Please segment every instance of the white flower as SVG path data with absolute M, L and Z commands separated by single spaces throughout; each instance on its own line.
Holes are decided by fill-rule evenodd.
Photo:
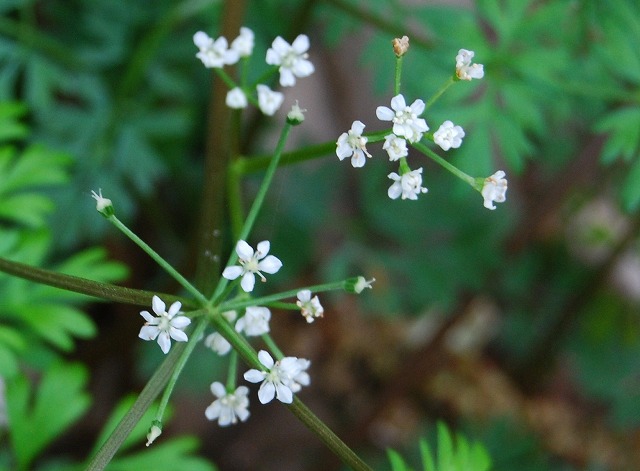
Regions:
M 247 57 L 251 55 L 253 50 L 254 44 L 254 35 L 253 31 L 249 28 L 243 26 L 240 29 L 240 35 L 233 40 L 231 44 L 231 49 L 235 51 L 241 57 Z
M 146 446 L 148 447 L 149 446 L 161 435 L 162 431 L 161 427 L 156 423 L 154 423 L 150 428 L 146 438 L 147 438 Z
M 359 276 L 353 288 L 353 289 L 356 294 L 360 294 L 365 289 L 372 289 L 372 283 L 376 281 L 374 277 L 370 280 L 366 280 L 363 276 Z
M 484 199 L 484 207 L 491 210 L 495 210 L 496 206 L 492 202 L 496 202 L 500 203 L 506 201 L 507 181 L 504 177 L 506 175 L 504 171 L 498 171 L 491 176 L 486 178 L 481 192 Z
M 314 71 L 314 66 L 308 59 L 309 37 L 301 33 L 294 41 L 291 45 L 279 36 L 272 42 L 272 47 L 267 50 L 266 57 L 267 64 L 279 66 L 280 78 L 280 85 L 285 87 L 295 85 L 297 76 L 301 78 L 311 75 Z
M 114 214 L 114 209 L 111 200 L 103 197 L 100 188 L 97 194 L 93 189 L 91 192 L 92 198 L 96 199 L 96 210 L 104 216 L 108 217 Z
M 282 263 L 279 259 L 272 255 L 267 256 L 270 248 L 270 243 L 266 241 L 259 242 L 255 253 L 246 241 L 240 240 L 236 246 L 236 252 L 240 266 L 231 266 L 224 269 L 222 276 L 230 280 L 234 280 L 242 275 L 241 286 L 245 292 L 251 292 L 255 284 L 255 273 L 259 276 L 264 283 L 266 280 L 262 273 L 274 274 L 282 267 Z
M 232 348 L 231 344 L 218 332 L 214 332 L 205 338 L 204 345 L 212 350 L 219 355 L 222 356 L 226 355 Z
M 225 65 L 235 64 L 239 60 L 238 52 L 232 49 L 228 49 L 228 43 L 225 37 L 220 37 L 215 41 L 204 32 L 199 31 L 193 35 L 194 44 L 200 49 L 196 56 L 208 68 L 221 68 Z
M 309 377 L 305 370 L 309 367 L 310 363 L 306 360 L 295 357 L 286 357 L 274 363 L 273 359 L 268 352 L 261 350 L 258 355 L 259 361 L 269 371 L 264 371 L 252 369 L 244 373 L 245 380 L 254 383 L 262 383 L 258 393 L 258 397 L 261 403 L 265 404 L 271 401 L 275 397 L 281 402 L 289 404 L 293 402 L 293 392 L 299 391 L 301 386 L 309 384 Z
M 177 301 L 172 304 L 167 312 L 166 305 L 158 296 L 154 295 L 152 299 L 152 309 L 157 317 L 153 317 L 148 311 L 143 311 L 139 313 L 146 321 L 139 333 L 139 338 L 146 340 L 155 340 L 157 337 L 157 342 L 165 355 L 169 351 L 171 344 L 170 337 L 179 342 L 185 342 L 189 339 L 182 330 L 192 322 L 187 316 L 178 315 L 181 307 L 181 303 Z
M 365 126 L 361 121 L 357 120 L 352 123 L 351 129 L 347 132 L 341 134 L 338 139 L 337 142 L 336 154 L 341 161 L 347 157 L 351 157 L 351 163 L 354 168 L 364 167 L 366 160 L 365 156 L 371 158 L 371 154 L 368 153 L 366 149 L 366 144 L 369 138 L 361 136 Z
M 401 196 L 402 199 L 406 199 L 417 200 L 420 193 L 425 193 L 429 190 L 426 188 L 421 187 L 422 181 L 422 168 L 405 173 L 401 176 L 394 172 L 391 173 L 387 176 L 394 181 L 388 191 L 388 196 L 392 199 L 396 199 Z
M 403 95 L 399 94 L 391 99 L 391 109 L 384 106 L 377 107 L 376 111 L 376 115 L 381 121 L 393 121 L 393 133 L 399 136 L 403 136 L 410 142 L 416 142 L 420 140 L 424 132 L 428 131 L 429 128 L 424 119 L 417 117 L 423 113 L 425 109 L 425 105 L 423 101 L 419 99 L 415 100 L 411 106 L 407 106 Z
M 318 296 L 311 297 L 311 290 L 302 290 L 297 293 L 298 300 L 296 303 L 298 307 L 300 307 L 302 315 L 304 316 L 308 323 L 312 323 L 316 317 L 323 317 L 324 310 L 319 300 Z
M 232 393 L 228 392 L 222 383 L 218 382 L 214 382 L 210 386 L 211 391 L 217 399 L 212 402 L 205 410 L 205 416 L 211 421 L 218 419 L 219 426 L 226 426 L 237 423 L 238 419 L 243 422 L 247 420 L 250 414 L 248 410 L 249 402 L 248 396 L 249 390 L 246 386 L 240 386 Z
M 454 125 L 450 120 L 446 120 L 433 135 L 434 141 L 439 146 L 445 151 L 447 151 L 451 148 L 459 148 L 462 142 L 462 138 L 466 135 L 462 127 L 458 125 Z
M 456 74 L 459 79 L 464 80 L 481 79 L 484 75 L 483 64 L 470 64 L 475 52 L 464 49 L 460 49 L 456 57 Z
M 290 388 L 293 393 L 299 392 L 303 386 L 308 386 L 310 383 L 310 377 L 306 370 L 310 367 L 311 363 L 308 359 L 298 358 L 296 360 L 296 368 L 298 369 L 297 373 L 292 376 L 292 382 Z
M 291 108 L 291 109 L 287 115 L 287 119 L 289 123 L 293 125 L 297 125 L 303 122 L 305 118 L 304 113 L 308 110 L 304 109 L 301 109 L 297 99 L 295 103 Z
M 271 313 L 267 307 L 254 306 L 254 307 L 246 307 L 245 315 L 236 322 L 235 329 L 238 333 L 243 332 L 248 336 L 259 336 L 269 332 L 269 321 L 271 317 Z
M 236 87 L 227 92 L 225 103 L 227 106 L 233 109 L 238 109 L 245 108 L 248 103 L 247 98 L 245 94 L 241 88 Z
M 383 149 L 387 151 L 390 161 L 396 161 L 403 157 L 406 157 L 408 154 L 408 150 L 406 140 L 399 137 L 394 134 L 390 134 L 385 137 L 385 142 L 383 145 Z
M 260 109 L 265 115 L 272 116 L 279 109 L 283 102 L 284 96 L 281 92 L 273 91 L 267 85 L 261 84 L 257 85 L 258 100 Z

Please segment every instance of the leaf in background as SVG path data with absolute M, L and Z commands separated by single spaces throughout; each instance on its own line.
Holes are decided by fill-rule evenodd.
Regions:
M 603 148 L 601 158 L 603 163 L 610 163 L 619 158 L 621 158 L 626 161 L 630 161 L 637 156 L 640 149 L 640 107 L 636 107 L 629 106 L 611 112 L 606 115 L 595 124 L 594 130 L 603 133 L 609 133 Z
M 26 114 L 27 108 L 22 103 L 16 102 L 0 102 L 0 141 L 4 141 L 24 138 L 28 133 L 28 127 L 19 121 L 17 120 Z
M 392 471 L 411 471 L 411 468 L 407 466 L 401 455 L 393 449 L 387 449 L 387 456 L 390 462 L 392 467 Z
M 59 185 L 67 180 L 67 172 L 66 168 L 71 161 L 68 157 L 60 153 L 50 151 L 41 146 L 31 146 L 20 155 L 16 155 L 15 151 L 10 147 L 0 147 L 0 217 L 32 227 L 41 226 L 44 222 L 44 218 L 53 208 L 51 201 L 42 195 L 40 187 Z
M 108 471 L 127 471 L 137 469 L 151 469 L 161 471 L 171 471 L 177 469 L 187 469 L 197 471 L 210 471 L 216 469 L 213 465 L 201 458 L 188 455 L 198 447 L 196 438 L 187 437 L 165 440 L 163 436 L 148 448 L 122 456 L 128 450 L 145 442 L 145 438 L 156 412 L 157 405 L 149 407 L 119 449 L 118 453 L 108 466 Z M 119 422 L 131 407 L 136 398 L 128 397 L 121 401 L 114 410 L 101 431 L 90 456 L 93 456 L 115 428 Z M 172 414 L 170 408 L 164 412 L 165 426 Z
M 45 372 L 37 388 L 33 388 L 26 376 L 17 376 L 7 383 L 7 409 L 10 423 L 9 436 L 20 469 L 26 469 L 41 452 L 84 413 L 90 404 L 90 396 L 84 391 L 87 381 L 87 372 L 81 365 L 56 364 Z

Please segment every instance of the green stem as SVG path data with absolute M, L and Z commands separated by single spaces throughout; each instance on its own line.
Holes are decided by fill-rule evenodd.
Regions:
M 310 430 L 315 433 L 326 446 L 333 452 L 348 466 L 355 471 L 373 471 L 370 467 L 356 454 L 330 429 L 294 394 L 294 399 L 292 404 L 288 405 L 289 410 Z
M 285 123 L 273 156 L 257 194 L 238 237 L 238 240 L 246 240 L 250 233 L 264 201 L 266 194 L 277 169 L 288 136 L 292 127 L 290 123 Z M 227 285 L 229 280 L 221 278 L 213 294 L 212 299 L 214 302 L 219 301 L 220 294 L 223 292 Z M 226 265 L 231 267 L 237 260 L 238 256 L 235 250 L 233 250 Z
M 242 228 L 244 217 L 244 210 L 242 202 L 242 196 L 241 191 L 242 187 L 241 178 L 242 173 L 237 164 L 237 159 L 228 168 L 228 181 L 227 185 L 230 220 L 233 239 L 238 240 Z
M 229 364 L 227 376 L 226 387 L 227 391 L 233 392 L 236 388 L 236 382 L 238 363 L 238 354 L 236 350 L 232 350 L 229 355 Z
M 206 305 L 208 301 L 203 295 L 165 260 L 125 225 L 114 215 L 107 218 L 112 223 L 144 251 L 182 286 L 198 300 L 202 305 Z
M 305 288 L 301 288 L 278 293 L 258 298 L 244 299 L 239 301 L 233 300 L 219 304 L 219 310 L 222 312 L 242 309 L 250 306 L 265 305 L 283 299 L 296 297 L 298 292 L 304 289 L 308 289 L 313 293 L 317 293 L 335 290 L 344 290 L 344 281 L 335 282 L 311 286 Z
M 163 362 L 150 379 L 126 415 L 120 421 L 109 437 L 93 456 L 85 470 L 87 471 L 102 471 L 109 463 L 124 441 L 129 435 L 153 401 L 158 395 L 169 379 L 186 346 L 183 342 L 175 346 L 176 347 L 172 349 Z
M 209 321 L 206 317 L 200 320 L 191 334 L 186 346 L 179 356 L 160 402 L 156 415 L 156 419 L 161 423 L 165 410 L 178 379 L 186 363 L 193 351 L 195 346 L 200 340 L 200 338 L 205 328 L 208 325 Z
M 267 333 L 268 334 L 263 334 L 261 337 L 267 346 L 269 350 L 273 353 L 277 360 L 282 360 L 285 356 L 283 352 L 281 350 L 277 345 L 271 336 Z
M 476 179 L 467 174 L 456 167 L 441 157 L 421 142 L 417 142 L 410 145 L 433 160 L 452 173 L 470 185 L 475 189 L 477 188 Z
M 396 56 L 395 67 L 394 90 L 394 96 L 400 94 L 401 82 L 402 64 L 403 60 L 403 56 Z
M 455 75 L 450 77 L 432 97 L 426 102 L 425 107 L 425 111 L 431 107 L 449 87 L 456 81 Z
M 302 423 L 320 438 L 322 442 L 346 464 L 356 471 L 372 471 L 370 467 L 359 458 L 342 440 L 315 415 L 294 395 L 294 399 L 292 404 L 287 406 L 290 410 Z M 234 331 L 230 324 L 220 315 L 216 315 L 212 319 L 217 330 L 231 343 L 238 353 L 241 358 L 251 367 L 264 371 L 265 367 L 260 362 L 255 351 L 243 336 Z
M 153 292 L 122 287 L 106 283 L 98 282 L 75 276 L 63 274 L 0 258 L 0 271 L 39 283 L 74 292 L 112 301 L 142 306 L 150 306 L 152 297 L 156 294 L 169 303 L 180 301 L 186 308 L 196 308 L 192 301 L 186 298 L 165 294 L 160 294 Z
M 335 157 L 336 141 L 330 141 L 289 152 L 283 153 L 280 162 L 280 166 L 291 165 L 331 155 Z M 233 174 L 245 175 L 262 171 L 271 163 L 273 157 L 270 155 L 261 155 L 257 156 L 240 156 L 233 164 Z M 382 142 L 385 136 L 389 134 L 392 130 L 385 130 L 367 133 L 363 134 L 368 138 L 368 143 Z

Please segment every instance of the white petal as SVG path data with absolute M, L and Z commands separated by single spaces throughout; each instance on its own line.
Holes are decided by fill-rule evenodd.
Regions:
M 202 49 L 209 47 L 212 43 L 212 38 L 211 38 L 205 33 L 201 31 L 199 31 L 194 34 L 193 39 L 194 44 L 199 48 Z
M 139 334 L 139 338 L 140 338 L 144 340 L 153 340 L 158 336 L 159 332 L 160 332 L 158 328 L 154 326 L 143 326 L 140 331 Z
M 273 383 L 267 382 L 263 382 L 258 392 L 258 396 L 259 400 L 263 405 L 269 402 L 274 399 L 275 393 L 275 387 Z
M 395 116 L 395 114 L 390 108 L 383 106 L 378 106 L 376 110 L 376 114 L 377 118 L 383 121 L 392 121 Z
M 355 134 L 360 135 L 361 135 L 365 127 L 364 123 L 358 120 L 357 120 L 352 123 L 351 129 Z
M 280 67 L 280 77 L 279 82 L 281 86 L 286 87 L 294 86 L 296 82 L 296 79 L 293 73 L 290 69 Z
M 191 323 L 191 319 L 185 316 L 178 316 L 173 319 L 170 321 L 171 326 L 177 329 L 183 329 Z
M 401 94 L 397 94 L 399 95 L 394 96 L 391 101 L 391 108 L 396 111 L 403 111 L 406 107 L 406 102 L 404 96 Z
M 164 302 L 158 296 L 154 295 L 152 299 L 152 308 L 154 312 L 158 315 L 164 314 L 166 306 Z
M 270 248 L 270 242 L 265 240 L 258 243 L 257 248 L 257 254 L 259 259 L 263 258 L 269 252 Z
M 163 352 L 163 353 L 167 354 L 170 348 L 171 344 L 169 334 L 165 332 L 161 332 L 158 337 L 157 342 Z
M 399 182 L 395 182 L 390 186 L 388 190 L 388 194 L 389 198 L 393 199 L 397 199 L 402 193 L 402 190 L 401 185 Z
M 304 53 L 309 49 L 310 45 L 308 36 L 304 34 L 299 34 L 296 38 L 291 45 L 292 49 L 298 54 Z
M 312 74 L 315 70 L 314 66 L 310 61 L 306 60 L 297 61 L 293 68 L 294 74 L 298 77 L 307 77 Z
M 276 387 L 277 399 L 284 403 L 289 404 L 293 402 L 293 394 L 290 388 L 280 383 Z
M 273 49 L 271 48 L 267 50 L 266 57 L 266 63 L 270 65 L 280 65 L 281 61 L 281 56 Z
M 182 342 L 187 342 L 188 340 L 188 336 L 181 330 L 173 328 L 170 328 L 170 335 L 175 341 Z
M 412 112 L 416 114 L 417 116 L 421 115 L 424 111 L 425 107 L 425 103 L 420 99 L 416 99 L 412 104 L 410 108 L 411 108 Z
M 342 160 L 347 157 L 350 157 L 354 152 L 353 148 L 347 143 L 345 142 L 343 143 L 339 143 L 337 146 L 336 150 L 336 154 L 340 160 Z
M 219 417 L 221 409 L 221 405 L 219 401 L 216 400 L 208 406 L 205 410 L 205 415 L 207 419 L 212 421 Z
M 255 254 L 252 248 L 247 242 L 243 240 L 239 240 L 236 246 L 236 252 L 240 259 L 247 260 L 251 258 Z
M 147 311 L 141 311 L 140 314 L 148 323 L 157 323 L 157 318 L 153 316 Z
M 272 43 L 272 47 L 274 51 L 278 53 L 279 55 L 283 55 L 288 53 L 290 48 L 291 47 L 289 43 L 282 38 L 283 37 L 277 36 Z
M 230 280 L 234 280 L 240 276 L 243 272 L 244 271 L 242 267 L 238 266 L 233 266 L 225 268 L 222 274 L 223 277 Z
M 210 389 L 213 395 L 214 395 L 218 398 L 223 398 L 226 394 L 226 390 L 223 384 L 219 382 L 215 381 L 217 382 L 213 382 L 210 386 Z
M 260 350 L 258 354 L 258 358 L 262 365 L 264 365 L 266 368 L 271 369 L 274 365 L 274 361 L 270 354 L 266 351 L 264 350 Z
M 272 255 L 270 255 L 258 263 L 258 269 L 265 272 L 269 274 L 273 274 L 277 272 L 282 266 L 282 262 L 276 257 Z
M 177 301 L 172 304 L 167 312 L 168 316 L 170 319 L 174 317 L 180 310 L 181 306 L 181 302 Z
M 298 299 L 302 302 L 309 302 L 311 298 L 311 291 L 306 289 L 298 292 L 297 295 Z
M 366 162 L 366 159 L 364 154 L 362 150 L 358 149 L 353 154 L 351 161 L 352 166 L 355 168 L 360 168 L 364 166 Z
M 255 276 L 252 272 L 248 272 L 243 275 L 241 282 L 241 285 L 242 289 L 246 292 L 252 292 L 254 288 L 255 284 Z
M 263 381 L 265 377 L 265 373 L 259 370 L 255 369 L 251 369 L 244 373 L 244 379 L 252 383 L 258 383 Z

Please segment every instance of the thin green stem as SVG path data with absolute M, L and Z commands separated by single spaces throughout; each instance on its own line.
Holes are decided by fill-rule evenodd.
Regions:
M 294 399 L 292 404 L 288 405 L 289 410 L 310 430 L 316 434 L 327 447 L 339 457 L 342 461 L 354 471 L 373 471 L 370 467 L 330 429 L 294 394 Z
M 187 361 L 191 355 L 205 328 L 208 325 L 209 321 L 206 317 L 200 320 L 193 331 L 191 332 L 189 341 L 187 343 L 186 347 L 181 353 L 176 363 L 170 378 L 162 396 L 155 419 L 162 423 L 165 410 L 178 379 Z
M 154 292 L 127 288 L 60 273 L 0 258 L 0 271 L 32 281 L 62 289 L 111 301 L 142 306 L 150 306 L 152 297 L 156 294 L 169 303 L 180 301 L 186 308 L 195 308 L 193 301 L 187 298 L 165 294 L 159 294 Z
M 181 356 L 183 351 L 186 347 L 185 343 L 180 343 L 171 350 L 162 364 L 155 372 L 139 395 L 129 411 L 122 419 L 105 442 L 100 447 L 91 459 L 85 471 L 102 471 L 109 463 L 122 444 L 140 420 L 143 415 L 168 381 L 175 366 Z
M 425 104 L 425 111 L 431 107 L 440 97 L 456 80 L 455 74 L 447 80 Z
M 476 179 L 467 174 L 448 162 L 426 146 L 422 142 L 417 142 L 410 145 L 433 160 L 452 173 L 459 178 L 467 183 L 475 189 L 477 188 Z
M 242 309 L 251 306 L 264 305 L 272 303 L 283 299 L 296 297 L 298 292 L 303 289 L 307 289 L 315 293 L 344 289 L 345 281 L 338 282 L 335 282 L 310 286 L 305 288 L 301 288 L 278 293 L 262 297 L 256 298 L 238 300 L 234 300 L 223 302 L 219 305 L 219 309 L 221 312 Z
M 202 305 L 206 305 L 208 302 L 206 298 L 187 280 L 178 272 L 165 260 L 147 244 L 134 233 L 114 215 L 107 218 L 112 223 L 143 250 L 182 286 L 198 300 Z
M 246 240 L 250 233 L 264 201 L 266 194 L 277 169 L 288 136 L 292 127 L 290 123 L 285 123 L 277 145 L 272 159 L 268 167 L 264 178 L 254 200 L 237 240 Z M 228 280 L 221 278 L 211 299 L 219 302 L 220 296 L 228 284 Z M 226 265 L 227 266 L 233 265 L 237 260 L 238 256 L 235 250 L 233 250 Z
M 238 354 L 236 350 L 232 350 L 229 355 L 229 363 L 227 375 L 226 388 L 229 391 L 235 391 L 236 387 L 236 382 L 238 363 Z
M 401 83 L 402 65 L 403 61 L 403 56 L 396 56 L 395 67 L 394 90 L 394 96 L 399 94 L 400 93 Z
M 242 173 L 237 164 L 236 166 L 237 160 L 228 166 L 228 180 L 227 187 L 230 219 L 232 235 L 234 240 L 238 240 L 243 224 L 245 211 L 243 207 L 241 190 L 242 188 L 242 181 L 241 177 Z
M 269 350 L 273 353 L 277 360 L 282 360 L 285 356 L 284 354 L 281 350 L 277 345 L 272 337 L 267 333 L 268 334 L 263 334 L 261 337 L 267 346 Z

